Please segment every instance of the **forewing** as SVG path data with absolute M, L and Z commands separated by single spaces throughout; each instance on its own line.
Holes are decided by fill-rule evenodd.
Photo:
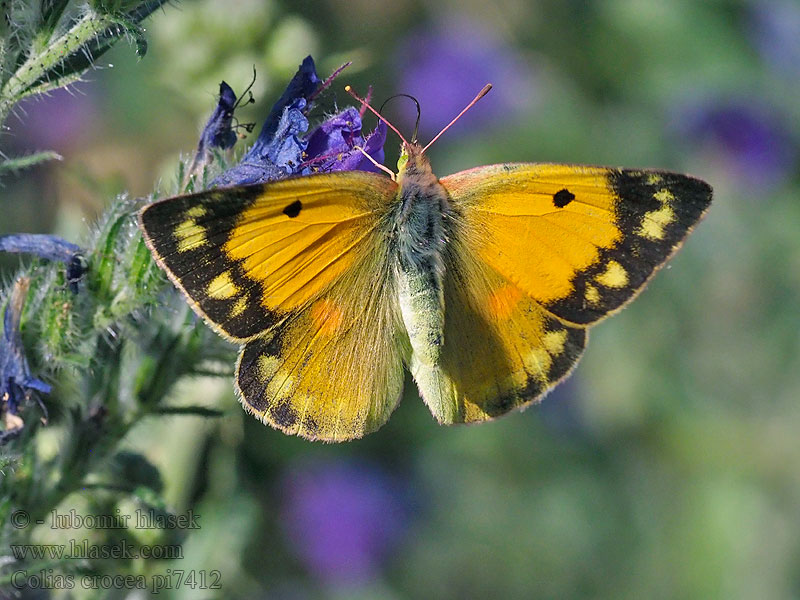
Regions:
M 310 305 L 373 249 L 372 237 L 376 235 L 379 222 L 396 196 L 396 184 L 389 179 L 372 173 L 353 171 L 289 179 L 260 185 L 216 189 L 160 201 L 146 207 L 140 212 L 140 225 L 146 241 L 158 263 L 188 298 L 194 310 L 222 335 L 234 341 L 242 342 L 263 334 L 276 324 Z
M 481 167 L 443 178 L 441 182 L 450 194 L 454 210 L 463 220 L 464 235 L 468 235 L 472 250 L 483 261 L 554 315 L 576 324 L 589 324 L 621 307 L 641 289 L 652 274 L 680 245 L 687 234 L 704 213 L 711 200 L 711 188 L 705 182 L 676 173 L 550 164 L 510 164 Z

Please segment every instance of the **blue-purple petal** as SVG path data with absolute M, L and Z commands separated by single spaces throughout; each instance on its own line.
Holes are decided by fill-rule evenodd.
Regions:
M 273 106 L 265 122 L 259 135 L 259 139 L 270 140 L 276 135 L 281 120 L 287 107 L 294 105 L 297 100 L 301 98 L 307 101 L 322 82 L 316 74 L 314 61 L 311 56 L 307 56 L 279 99 Z
M 386 138 L 387 129 L 384 123 L 380 122 L 374 131 L 365 138 L 363 137 L 361 117 L 357 109 L 350 107 L 328 119 L 317 127 L 308 137 L 305 162 L 310 165 L 303 173 L 355 170 L 380 171 L 358 148 L 362 149 L 381 165 L 384 159 L 384 152 L 383 148 Z
M 36 255 L 47 260 L 63 262 L 66 266 L 66 276 L 70 289 L 77 294 L 77 283 L 86 271 L 82 248 L 57 236 L 46 234 L 33 234 L 21 233 L 0 236 L 0 251 L 12 253 L 28 253 Z
M 5 404 L 1 409 L 11 414 L 17 414 L 20 401 L 24 399 L 28 390 L 34 390 L 45 394 L 50 392 L 51 388 L 48 384 L 31 375 L 29 365 L 25 355 L 20 329 L 21 317 L 28 286 L 27 280 L 20 279 L 15 283 L 6 306 L 3 319 L 4 325 L 2 336 L 0 340 L 0 398 Z
M 232 127 L 234 108 L 236 101 L 236 96 L 233 90 L 226 82 L 221 81 L 218 102 L 203 131 L 198 151 L 214 148 L 229 149 L 236 143 L 236 134 Z
M 305 106 L 305 99 L 298 99 L 291 106 L 287 107 L 279 120 L 273 136 L 268 139 L 260 136 L 238 164 L 222 173 L 211 182 L 211 187 L 223 187 L 261 183 L 287 177 L 296 173 L 303 159 L 306 143 L 300 136 L 308 129 L 308 120 L 303 113 Z

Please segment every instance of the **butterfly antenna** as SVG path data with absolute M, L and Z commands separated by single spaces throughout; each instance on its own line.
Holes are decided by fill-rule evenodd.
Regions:
M 487 84 L 465 108 L 447 125 L 424 147 L 422 151 L 423 153 L 437 140 L 462 116 L 484 96 L 492 89 L 492 84 Z
M 346 85 L 344 89 L 349 94 L 366 108 L 372 112 L 393 131 L 400 137 L 404 144 L 410 145 L 408 142 L 397 129 L 397 128 L 386 119 L 370 105 L 353 91 L 350 85 Z
M 384 108 L 389 101 L 395 98 L 400 97 L 405 97 L 410 99 L 414 102 L 416 106 L 417 114 L 415 125 L 412 137 L 412 142 L 416 144 L 418 130 L 421 114 L 421 110 L 419 102 L 415 97 L 408 94 L 403 93 L 399 93 L 392 96 L 386 99 L 380 107 L 379 112 L 382 113 Z

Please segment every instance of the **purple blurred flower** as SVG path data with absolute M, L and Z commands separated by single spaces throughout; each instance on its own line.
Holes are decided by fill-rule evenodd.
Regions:
M 355 146 L 363 147 L 377 162 L 383 163 L 383 145 L 386 135 L 385 127 L 380 126 L 365 139 L 361 134 L 362 125 L 359 112 L 351 108 L 329 118 L 321 124 L 308 136 L 304 135 L 310 126 L 307 116 L 312 98 L 322 83 L 316 73 L 313 59 L 309 56 L 304 61 L 280 99 L 273 107 L 256 141 L 239 163 L 213 180 L 211 186 L 226 186 L 259 183 L 296 175 L 345 170 L 378 170 Z
M 455 19 L 431 28 L 419 31 L 409 37 L 398 52 L 401 59 L 399 66 L 401 91 L 416 97 L 422 106 L 421 132 L 426 136 L 433 136 L 464 108 L 488 81 L 495 84 L 490 96 L 480 102 L 465 115 L 455 132 L 467 132 L 476 128 L 505 122 L 530 104 L 535 95 L 536 87 L 532 73 L 516 50 L 490 30 L 476 22 L 463 19 Z M 411 118 L 417 116 L 413 107 L 403 102 L 403 108 Z
M 73 86 L 69 89 L 59 88 L 45 95 L 32 97 L 22 101 L 18 107 L 17 112 L 22 120 L 20 124 L 11 123 L 15 135 L 12 142 L 17 150 L 32 150 L 51 149 L 64 153 L 84 140 L 96 129 L 98 117 L 96 104 L 93 100 L 94 94 L 87 93 L 86 83 L 81 83 L 79 88 Z
M 312 573 L 329 584 L 349 585 L 367 582 L 376 576 L 384 559 L 398 541 L 406 525 L 407 511 L 396 482 L 375 466 L 358 463 L 320 463 L 292 468 L 284 482 L 282 519 L 289 544 Z
M 773 110 L 757 101 L 731 98 L 697 101 L 683 106 L 679 111 L 673 128 L 677 135 L 692 144 L 714 152 L 731 176 L 742 186 L 761 189 L 778 185 L 792 175 L 797 158 L 797 145 L 788 132 L 788 124 Z
M 754 3 L 750 10 L 749 31 L 752 42 L 765 61 L 778 69 L 795 76 L 800 75 L 800 4 L 795 0 L 769 0 Z
M 5 422 L 5 430 L 0 435 L 0 444 L 4 443 L 19 433 L 23 425 L 22 419 L 18 415 L 20 402 L 28 398 L 32 390 L 46 394 L 51 391 L 51 387 L 39 379 L 32 376 L 25 354 L 20 332 L 20 324 L 24 302 L 29 286 L 29 279 L 21 278 L 14 283 L 4 314 L 4 327 L 0 343 L 0 411 Z

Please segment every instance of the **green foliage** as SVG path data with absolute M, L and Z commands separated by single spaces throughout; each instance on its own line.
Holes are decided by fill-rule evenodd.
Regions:
M 168 0 L 141 0 L 121 3 L 94 2 L 88 3 L 69 0 L 4 0 L 0 31 L 0 125 L 4 124 L 13 107 L 24 98 L 46 93 L 78 81 L 88 69 L 121 38 L 128 37 L 135 42 L 137 53 L 140 57 L 145 54 L 147 45 L 139 22 Z M 0 163 L 0 172 L 29 166 L 46 158 L 36 155 L 40 160 L 9 159 Z

